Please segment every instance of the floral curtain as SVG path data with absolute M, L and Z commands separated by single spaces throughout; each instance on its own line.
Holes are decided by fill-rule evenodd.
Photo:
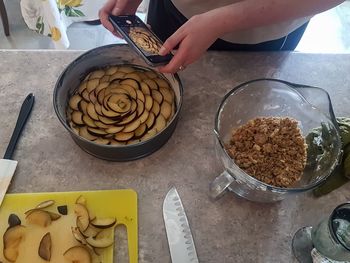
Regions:
M 98 20 L 98 10 L 102 7 L 106 0 L 21 0 L 21 9 L 22 15 L 28 27 L 38 33 L 49 37 L 53 40 L 54 44 L 57 49 L 65 49 L 69 47 L 69 41 L 66 33 L 68 26 L 75 22 Z

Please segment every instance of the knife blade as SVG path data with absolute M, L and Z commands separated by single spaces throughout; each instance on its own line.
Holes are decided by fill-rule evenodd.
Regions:
M 13 154 L 17 144 L 19 138 L 30 114 L 34 104 L 35 99 L 33 94 L 31 92 L 26 98 L 22 104 L 17 120 L 16 125 L 7 148 L 3 159 L 0 159 L 0 207 L 11 181 L 16 169 L 18 161 L 12 160 Z
M 171 257 L 173 263 L 194 263 L 199 262 L 198 259 L 191 231 L 183 205 L 179 195 L 175 187 L 172 187 L 167 194 L 163 203 L 163 215 L 167 236 Z

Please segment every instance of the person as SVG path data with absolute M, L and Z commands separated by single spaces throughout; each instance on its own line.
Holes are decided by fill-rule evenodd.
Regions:
M 345 0 L 330 0 L 326 1 L 314 0 L 220 0 L 213 1 L 199 0 L 150 0 L 147 22 L 164 43 L 159 53 L 164 55 L 176 49 L 175 55 L 168 64 L 159 68 L 160 72 L 174 73 L 184 68 L 194 62 L 204 54 L 208 49 L 213 50 L 264 51 L 294 50 L 303 34 L 311 17 L 316 14 L 327 10 L 341 4 Z M 142 0 L 108 0 L 98 13 L 102 24 L 113 33 L 117 34 L 112 25 L 108 20 L 109 14 L 116 15 L 134 14 Z

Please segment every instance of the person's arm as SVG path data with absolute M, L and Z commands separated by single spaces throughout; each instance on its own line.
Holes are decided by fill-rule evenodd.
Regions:
M 104 6 L 99 10 L 99 14 L 100 20 L 104 27 L 108 29 L 110 31 L 115 35 L 119 37 L 113 26 L 109 21 L 108 19 L 109 15 L 119 15 L 123 14 L 124 15 L 135 14 L 138 7 L 141 4 L 142 0 L 108 0 Z
M 245 0 L 226 6 L 209 11 L 205 13 L 194 16 L 191 18 L 171 36 L 167 39 L 162 48 L 160 54 L 164 55 L 170 52 L 179 44 L 179 48 L 170 63 L 158 69 L 162 72 L 176 72 L 181 67 L 187 66 L 196 60 L 220 37 L 226 34 L 241 30 L 245 30 L 261 26 L 264 26 L 309 16 L 325 11 L 345 1 L 342 0 L 257 0 Z

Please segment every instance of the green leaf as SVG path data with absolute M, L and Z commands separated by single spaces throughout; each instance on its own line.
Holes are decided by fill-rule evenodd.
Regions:
M 37 19 L 36 26 L 37 29 L 39 29 L 39 27 L 40 27 L 42 23 L 41 18 L 43 17 L 39 16 Z
M 36 30 L 35 31 L 40 34 L 43 34 L 44 32 L 44 28 L 43 17 L 41 16 L 39 16 L 37 20 L 36 26 Z
M 70 7 L 68 14 L 66 14 L 67 16 L 72 17 L 78 17 L 85 16 L 84 13 L 79 10 L 71 8 Z
M 40 34 L 44 34 L 44 25 L 45 27 L 44 23 L 40 24 L 42 25 L 40 31 L 39 32 Z
M 67 6 L 65 6 L 64 11 L 66 16 L 71 16 L 69 15 L 71 11 L 71 8 Z

